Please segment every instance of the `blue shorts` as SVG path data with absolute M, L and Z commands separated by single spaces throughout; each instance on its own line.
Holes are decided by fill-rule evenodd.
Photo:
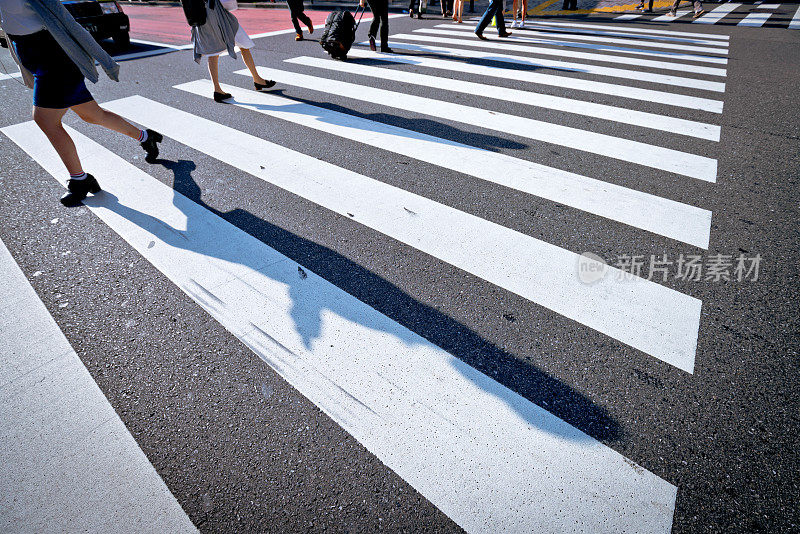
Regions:
M 94 100 L 86 87 L 84 77 L 78 68 L 46 29 L 33 34 L 21 36 L 8 35 L 21 64 L 34 76 L 33 105 L 37 107 L 59 109 L 67 108 Z

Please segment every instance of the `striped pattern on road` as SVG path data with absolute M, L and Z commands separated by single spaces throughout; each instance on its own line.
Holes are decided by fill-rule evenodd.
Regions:
M 392 41 L 392 47 L 395 48 L 458 58 L 473 58 L 514 65 L 548 68 L 557 71 L 563 71 L 588 74 L 628 80 L 642 81 L 662 85 L 666 85 L 711 91 L 720 93 L 725 91 L 725 83 L 649 72 L 615 68 L 581 63 L 552 60 L 478 51 L 462 48 L 453 48 L 411 43 Z M 391 37 L 428 42 L 450 41 L 457 45 L 463 44 L 460 40 L 439 38 L 428 38 L 421 36 L 409 34 L 402 34 Z M 727 75 L 725 69 L 715 69 L 716 75 L 723 76 Z M 709 101 L 713 107 L 717 107 L 717 101 Z M 687 101 L 691 101 L 692 96 L 687 96 Z
M 509 37 L 508 40 L 518 40 L 523 37 L 535 37 L 551 39 L 569 39 L 579 41 L 592 41 L 641 47 L 662 48 L 666 50 L 678 50 L 717 54 L 727 54 L 728 42 L 714 40 L 682 39 L 680 45 L 674 42 L 664 42 L 665 39 L 653 36 L 644 36 L 633 34 L 619 34 L 615 32 L 602 32 L 589 30 L 565 32 L 556 32 L 549 28 L 535 29 L 525 28 Z M 437 25 L 436 28 L 465 31 L 475 31 L 473 27 L 449 23 Z M 635 50 L 643 52 L 653 52 L 634 48 L 620 48 L 620 50 Z M 530 42 L 540 42 L 537 40 L 526 40 Z
M 91 211 L 170 280 L 376 456 L 467 531 L 518 532 L 580 530 L 663 532 L 670 530 L 677 488 L 511 391 L 272 249 L 268 246 L 125 161 L 111 151 L 70 129 L 79 151 L 92 167 L 116 169 L 104 178 L 104 192 L 85 201 Z M 288 176 L 310 191 L 317 188 L 321 170 L 335 172 L 324 198 L 344 203 L 353 191 L 347 182 L 388 192 L 386 186 L 206 120 L 136 96 L 107 104 L 110 109 L 135 116 L 194 147 L 246 166 L 266 179 L 256 163 L 270 162 L 270 176 Z M 63 185 L 63 165 L 33 122 L 2 129 L 17 144 Z M 390 223 L 421 234 L 422 241 L 431 244 L 429 230 L 464 222 L 490 227 L 455 213 L 425 229 L 429 209 L 441 209 L 421 199 L 410 205 L 421 218 Z M 361 205 L 355 218 L 376 217 L 403 192 L 391 192 L 390 198 L 381 197 L 377 206 Z M 650 284 L 635 282 L 633 291 L 650 290 Z M 542 263 L 535 258 L 527 269 Z M 627 311 L 637 317 L 638 307 Z
M 760 27 L 764 25 L 773 13 L 761 12 L 754 12 L 749 14 L 741 20 L 738 24 L 738 26 L 753 27 Z
M 726 76 L 726 68 L 671 62 L 584 52 L 577 52 L 553 48 L 545 48 L 491 41 L 478 41 L 467 36 L 460 39 L 415 33 L 392 35 L 392 47 L 397 39 L 430 43 L 493 49 L 495 57 L 500 57 L 497 51 L 521 52 L 532 55 L 539 54 L 626 65 L 713 76 Z M 636 71 L 626 76 L 662 84 L 676 85 L 712 91 L 724 92 L 724 83 Z M 607 67 L 581 63 L 568 63 L 561 61 L 549 60 L 550 65 L 555 66 L 567 64 L 568 68 L 577 68 L 570 65 L 578 65 L 577 70 L 581 72 L 598 72 Z M 548 60 L 536 58 L 524 58 L 516 56 L 520 59 L 530 59 L 533 64 L 547 65 Z
M 473 74 L 489 78 L 518 81 L 543 85 L 566 88 L 575 91 L 582 91 L 647 102 L 656 102 L 667 105 L 715 113 L 722 113 L 723 101 L 623 85 L 541 73 L 532 71 L 481 65 L 471 63 L 432 58 L 426 55 L 387 55 L 375 54 L 359 48 L 354 48 L 348 53 L 348 57 L 368 59 L 372 61 L 413 65 L 434 69 Z M 484 59 L 492 59 L 496 57 L 486 53 Z M 400 47 L 393 43 L 394 47 Z
M 223 89 L 234 96 L 233 105 L 371 146 L 378 146 L 422 161 L 556 202 L 612 220 L 704 248 L 708 247 L 712 212 L 691 206 L 546 166 L 416 132 L 307 104 L 283 97 L 246 90 L 233 86 L 223 85 Z M 176 88 L 209 98 L 212 87 L 208 81 L 196 81 L 176 86 Z
M 514 89 L 403 71 L 387 69 L 354 63 L 345 63 L 314 57 L 302 56 L 286 60 L 286 62 L 318 68 L 394 81 L 467 94 L 483 94 L 487 98 L 518 102 L 524 105 L 532 106 L 591 117 L 713 141 L 720 141 L 720 127 L 716 125 L 590 102 Z
M 710 158 L 631 140 L 532 119 L 434 99 L 303 74 L 259 67 L 259 74 L 265 78 L 316 91 L 334 92 L 340 96 L 421 114 L 503 132 L 512 135 L 587 152 L 710 182 L 716 181 L 717 161 Z M 248 74 L 246 68 L 236 73 Z
M 692 13 L 692 10 L 676 10 L 675 16 L 673 16 L 669 13 L 652 18 L 651 21 L 658 22 L 670 22 L 675 21 L 688 14 Z
M 706 14 L 694 20 L 693 23 L 702 24 L 715 24 L 727 15 L 742 5 L 743 4 L 728 2 L 720 5 Z
M 629 28 L 625 27 L 626 32 L 656 35 L 690 37 L 696 37 L 706 39 L 711 39 L 730 40 L 730 35 L 721 35 L 689 32 L 670 30 L 663 30 L 652 28 Z M 588 28 L 606 30 L 620 30 L 619 25 L 599 24 L 572 23 L 568 22 L 553 22 L 537 20 L 530 20 L 525 22 L 527 23 L 544 26 L 571 28 Z
M 800 29 L 800 8 L 799 6 L 788 26 L 789 29 Z
M 0 435 L 2 439 L 0 450 L 0 529 L 6 532 L 158 532 L 191 533 L 197 530 L 120 419 L 34 290 L 4 244 L 0 240 L 0 326 Z M 3 129 L 6 134 L 30 137 L 26 142 L 49 148 L 49 144 L 37 128 L 28 125 Z
M 662 50 L 647 50 L 636 48 L 590 43 L 573 42 L 582 39 L 596 40 L 596 38 L 579 35 L 569 36 L 573 41 L 544 38 L 526 37 L 515 34 L 503 39 L 502 43 L 527 43 L 576 48 L 634 55 L 664 57 L 669 59 L 720 64 L 727 64 L 727 59 L 723 57 L 682 53 Z M 413 31 L 417 33 L 463 37 L 473 40 L 478 40 L 467 27 L 462 30 L 448 30 L 432 28 L 421 28 Z M 724 54 L 724 50 L 701 47 L 695 47 L 687 45 L 669 45 L 675 47 L 698 49 L 706 53 Z M 612 57 L 618 59 L 623 56 L 604 56 L 595 58 L 596 61 L 610 61 Z M 530 48 L 528 52 L 544 53 L 541 48 Z M 653 46 L 652 43 L 643 43 L 642 46 Z M 547 49 L 551 53 L 556 49 Z M 619 39 L 613 40 L 628 42 Z
M 547 243 L 386 184 L 199 117 L 138 97 L 108 103 L 108 109 L 136 122 L 143 124 L 234 167 L 361 224 L 569 318 L 621 341 L 688 372 L 693 369 L 701 301 L 639 278 L 632 283 L 618 272 L 594 286 L 581 283 L 575 275 L 578 255 Z M 637 325 L 624 324 L 631 311 L 636 309 Z M 479 255 L 472 253 L 476 248 L 485 251 Z

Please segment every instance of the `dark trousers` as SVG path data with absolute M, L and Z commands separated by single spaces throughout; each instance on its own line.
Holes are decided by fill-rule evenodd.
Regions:
M 427 6 L 427 0 L 410 0 L 409 8 L 409 12 L 417 11 L 414 8 L 415 4 L 419 4 L 419 10 L 416 12 L 420 13 L 426 10 Z
M 380 38 L 381 48 L 388 48 L 388 35 L 389 31 L 388 26 L 388 0 L 367 0 L 371 10 L 373 13 L 373 20 L 369 29 L 369 36 L 375 38 L 377 34 L 380 25 Z
M 489 5 L 478 25 L 475 32 L 477 34 L 482 34 L 491 21 L 494 16 L 496 18 L 498 35 L 506 34 L 506 29 L 503 16 L 503 0 L 491 0 Z
M 291 20 L 297 33 L 301 35 L 302 31 L 298 21 L 300 21 L 310 27 L 312 23 L 310 19 L 304 12 L 303 0 L 287 0 L 290 11 Z
M 564 0 L 564 2 L 562 8 L 564 10 L 573 10 L 577 9 L 577 0 Z
M 453 4 L 453 0 L 441 0 L 442 15 L 444 16 L 447 12 L 452 13 Z

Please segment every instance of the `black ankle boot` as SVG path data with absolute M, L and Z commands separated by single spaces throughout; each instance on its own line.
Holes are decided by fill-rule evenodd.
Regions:
M 141 143 L 142 148 L 146 151 L 145 161 L 148 163 L 154 163 L 158 157 L 159 153 L 159 149 L 157 143 L 163 142 L 163 137 L 161 134 L 150 129 L 146 130 L 148 136 L 146 141 Z
M 86 197 L 88 193 L 97 194 L 101 189 L 96 179 L 88 173 L 86 178 L 82 180 L 69 179 L 67 185 L 68 193 L 62 196 L 60 200 L 63 205 L 67 207 L 73 207 L 79 205 Z

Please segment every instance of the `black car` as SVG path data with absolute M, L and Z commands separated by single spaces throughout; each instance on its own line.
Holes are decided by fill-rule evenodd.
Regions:
M 99 41 L 110 37 L 118 47 L 128 47 L 130 43 L 130 28 L 128 16 L 124 14 L 120 5 L 114 0 L 99 1 L 95 0 L 60 0 L 73 17 Z M 0 44 L 5 45 L 5 36 L 0 29 Z

